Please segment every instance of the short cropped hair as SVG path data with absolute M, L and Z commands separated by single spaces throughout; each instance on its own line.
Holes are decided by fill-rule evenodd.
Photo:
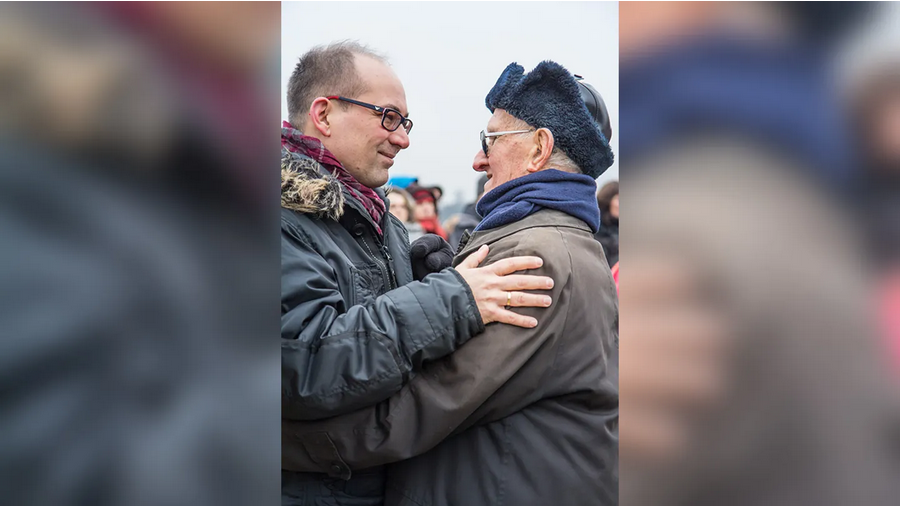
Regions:
M 309 109 L 313 101 L 320 96 L 339 95 L 352 98 L 367 92 L 365 83 L 357 73 L 355 65 L 355 55 L 362 55 L 370 57 L 387 64 L 386 57 L 355 41 L 346 40 L 326 45 L 316 46 L 300 57 L 288 83 L 287 95 L 288 115 L 290 121 L 297 128 L 301 127 L 304 115 Z M 340 106 L 349 106 L 341 101 Z

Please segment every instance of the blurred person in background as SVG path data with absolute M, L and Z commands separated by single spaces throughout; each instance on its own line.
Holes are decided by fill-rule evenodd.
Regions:
M 290 122 L 283 122 L 281 179 L 282 504 L 380 505 L 384 497 L 385 467 L 373 466 L 363 471 L 350 471 L 327 434 L 301 434 L 298 429 L 306 423 L 360 410 L 396 395 L 428 363 L 453 352 L 485 330 L 485 326 L 534 328 L 537 322 L 532 315 L 511 311 L 509 297 L 515 297 L 515 307 L 546 307 L 545 296 L 521 290 L 545 290 L 554 282 L 547 276 L 509 274 L 542 265 L 540 258 L 516 256 L 479 269 L 488 252 L 479 252 L 466 263 L 449 269 L 452 253 L 445 241 L 429 233 L 410 246 L 402 223 L 389 213 L 382 189 L 395 156 L 409 145 L 411 128 L 403 85 L 382 56 L 358 43 L 347 41 L 313 48 L 300 58 L 287 86 Z M 325 468 L 308 469 L 302 464 L 310 457 Z
M 858 229 L 836 194 L 853 182 L 855 164 L 849 125 L 840 112 L 827 63 L 836 38 L 869 6 L 844 3 L 672 3 L 624 3 L 620 4 L 621 178 L 629 186 L 628 262 L 621 274 L 622 384 L 621 505 L 768 505 L 772 504 L 885 505 L 897 502 L 896 407 L 891 404 L 873 321 Z
M 417 183 L 413 183 L 406 188 L 407 192 L 412 196 L 415 202 L 415 209 L 414 218 L 422 227 L 425 232 L 435 234 L 447 241 L 448 236 L 442 227 L 438 216 L 437 203 L 440 199 L 441 191 L 438 187 L 425 187 L 421 186 Z
M 404 189 L 396 187 L 391 187 L 387 192 L 387 197 L 390 203 L 389 211 L 402 222 L 407 231 L 411 243 L 426 234 L 421 225 L 413 219 L 415 212 L 416 203 L 409 194 Z
M 486 193 L 476 206 L 485 218 L 454 260 L 454 265 L 468 265 L 490 246 L 487 262 L 503 262 L 514 254 L 535 254 L 546 260 L 535 272 L 560 280 L 551 291 L 552 301 L 566 301 L 546 308 L 525 310 L 541 322 L 533 330 L 488 324 L 484 336 L 468 341 L 450 356 L 426 365 L 402 390 L 377 405 L 328 420 L 293 424 L 291 435 L 306 441 L 307 452 L 291 457 L 307 471 L 326 471 L 335 459 L 357 472 L 390 462 L 385 505 L 484 506 L 505 503 L 521 506 L 604 506 L 618 503 L 617 301 L 609 269 L 597 261 L 603 250 L 592 235 L 599 226 L 595 179 L 612 164 L 612 153 L 603 134 L 585 109 L 574 77 L 559 64 L 545 60 L 528 74 L 517 63 L 508 65 L 484 101 L 493 114 L 481 138 L 482 144 L 472 168 L 487 175 Z M 329 458 L 317 455 L 319 442 L 327 437 Z M 513 294 L 509 304 L 519 305 Z
M 396 217 L 402 222 L 407 222 L 414 212 L 414 204 L 411 204 L 411 199 L 404 190 L 394 187 L 389 187 L 385 190 L 386 196 L 390 204 L 389 208 L 389 212 Z
M 601 222 L 599 231 L 595 234 L 595 238 L 601 243 L 608 263 L 610 267 L 614 266 L 618 261 L 619 225 L 619 185 L 617 181 L 606 183 L 598 192 L 597 197 L 598 205 L 600 210 Z
M 450 217 L 445 223 L 444 227 L 450 235 L 449 243 L 454 250 L 457 251 L 464 235 L 468 233 L 470 235 L 481 220 L 481 216 L 477 214 L 476 205 L 484 194 L 484 186 L 487 181 L 487 177 L 483 175 L 478 179 L 476 186 L 476 197 L 474 201 L 466 205 L 462 212 Z

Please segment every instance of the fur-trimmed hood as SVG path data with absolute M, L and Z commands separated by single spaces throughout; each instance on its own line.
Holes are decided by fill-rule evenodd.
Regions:
M 315 160 L 305 157 L 296 156 L 288 152 L 282 152 L 281 167 L 281 207 L 305 214 L 312 214 L 337 220 L 343 213 L 345 200 L 339 181 L 332 176 L 322 172 L 319 165 Z

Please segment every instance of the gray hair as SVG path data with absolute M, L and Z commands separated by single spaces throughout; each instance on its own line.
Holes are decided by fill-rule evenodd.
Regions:
M 567 155 L 555 146 L 547 162 L 548 168 L 555 168 L 566 172 L 575 173 L 582 173 L 582 172 L 575 162 L 570 159 Z
M 302 115 L 308 111 L 313 101 L 320 96 L 333 95 L 352 97 L 358 96 L 366 91 L 366 84 L 356 71 L 355 55 L 363 55 L 387 64 L 386 57 L 355 41 L 346 40 L 326 45 L 316 46 L 300 57 L 288 83 L 287 95 L 288 117 L 295 127 L 301 127 Z M 341 101 L 340 106 L 350 107 Z
M 553 168 L 567 172 L 574 173 L 583 173 L 577 164 L 573 161 L 555 144 L 553 150 L 546 164 L 547 168 Z M 519 118 L 511 117 L 511 121 L 507 127 L 510 130 L 525 130 L 535 128 Z

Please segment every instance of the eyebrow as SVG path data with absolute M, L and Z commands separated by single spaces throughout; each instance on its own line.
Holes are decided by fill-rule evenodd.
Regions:
M 382 107 L 393 109 L 398 111 L 398 112 L 402 110 L 397 106 L 391 103 L 390 103 Z M 402 113 L 404 117 L 409 117 L 409 114 L 403 114 L 401 111 L 401 115 Z

